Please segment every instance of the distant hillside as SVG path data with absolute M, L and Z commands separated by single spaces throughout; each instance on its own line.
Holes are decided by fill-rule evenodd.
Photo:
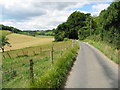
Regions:
M 31 30 L 27 31 L 22 31 L 18 29 L 11 26 L 6 26 L 2 24 L 1 23 L 0 27 L 2 27 L 2 30 L 7 31 L 11 31 L 9 32 L 15 33 L 27 35 L 32 36 L 42 35 L 47 36 L 54 36 L 54 34 L 53 30 L 49 30 L 35 31 L 29 31 Z
M 32 36 L 17 34 L 13 33 L 6 36 L 8 37 L 10 44 L 13 46 L 11 47 L 5 46 L 5 50 L 7 51 L 8 50 L 13 50 L 22 48 L 34 46 L 43 45 L 47 44 L 52 43 L 52 41 L 55 39 L 52 37 L 48 38 L 46 37 L 47 38 L 33 37 Z
M 10 31 L 14 33 L 17 33 L 22 32 L 22 31 L 18 29 L 11 26 L 6 26 L 2 24 L 0 24 L 0 26 L 2 29 L 3 30 Z
M 11 31 L 4 30 L 0 30 L 0 36 L 5 36 L 12 33 Z
M 54 34 L 53 30 L 47 30 L 43 31 L 44 30 L 40 31 L 23 31 L 18 34 L 21 34 L 33 36 L 43 35 L 46 36 L 54 36 Z

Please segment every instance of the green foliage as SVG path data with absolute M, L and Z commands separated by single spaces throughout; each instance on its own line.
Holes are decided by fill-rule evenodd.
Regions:
M 11 46 L 9 42 L 8 43 L 8 38 L 5 36 L 1 36 L 0 39 L 0 47 L 3 53 L 4 51 L 4 46 L 6 45 Z
M 80 40 L 83 40 L 87 38 L 87 37 L 93 35 L 91 36 L 95 36 L 95 38 L 93 39 L 97 40 L 95 39 L 98 38 L 98 39 L 109 43 L 114 45 L 117 49 L 120 49 L 120 1 L 118 2 L 113 2 L 106 10 L 102 10 L 99 16 L 97 17 L 91 17 L 91 16 L 87 18 L 85 24 L 86 22 L 86 26 L 85 26 L 81 28 L 80 29 L 78 33 L 80 35 L 78 35 Z M 96 37 L 95 35 L 98 35 L 99 37 L 100 38 Z
M 69 39 L 68 38 L 64 38 L 64 41 L 68 41 Z
M 36 83 L 33 83 L 35 84 L 31 87 L 35 88 L 33 87 L 38 88 L 61 88 L 59 87 L 63 84 L 62 83 L 66 76 L 68 72 L 68 71 L 72 64 L 75 59 L 78 48 L 78 44 L 76 45 L 72 48 L 63 54 L 64 55 L 60 58 L 59 59 L 53 66 L 50 70 L 46 72 L 44 76 L 37 79 Z
M 118 2 L 114 2 L 106 9 L 108 10 L 105 10 L 101 11 L 101 12 L 98 18 L 100 18 L 97 20 L 100 20 L 96 23 L 98 23 L 98 29 L 100 33 L 101 39 L 102 40 L 106 41 L 106 42 L 114 44 L 116 47 L 116 48 L 120 49 L 120 1 Z
M 113 2 L 106 10 L 102 10 L 99 16 L 97 17 L 93 17 L 89 15 L 91 14 L 85 14 L 78 11 L 73 12 L 70 16 L 69 16 L 67 21 L 59 25 L 58 26 L 54 31 L 55 31 L 55 39 L 56 41 L 60 41 L 64 40 L 64 38 L 74 39 L 78 39 L 79 38 L 80 40 L 84 40 L 85 39 L 89 36 L 99 35 L 100 36 L 100 40 L 105 41 L 112 44 L 116 46 L 117 49 L 120 49 L 120 1 L 116 2 Z
M 33 36 L 38 36 L 42 35 L 47 36 L 54 36 L 53 30 L 47 30 L 43 31 L 44 30 L 40 31 L 23 31 L 18 33 L 21 34 Z
M 85 26 L 85 22 L 86 18 L 90 16 L 90 14 L 85 14 L 78 11 L 73 12 L 68 18 L 67 21 L 59 25 L 58 26 L 54 31 L 55 33 L 55 41 L 60 41 L 64 40 L 64 38 L 74 39 L 78 39 L 78 33 L 79 29 Z
M 34 64 L 33 68 L 34 72 L 34 79 L 36 84 L 38 80 L 38 79 L 44 77 L 49 70 L 55 66 L 51 64 L 51 60 L 50 55 L 51 46 L 53 46 L 54 48 L 54 63 L 56 66 L 58 64 L 55 64 L 55 63 L 59 62 L 61 56 L 62 58 L 65 52 L 66 54 L 69 50 L 70 51 L 72 44 L 72 42 L 71 40 L 67 41 L 59 42 L 55 42 L 52 44 L 47 45 L 49 44 L 47 44 L 43 46 L 37 46 L 29 48 L 27 48 L 20 50 L 22 49 L 11 51 L 7 51 L 4 53 L 2 54 L 6 57 L 4 58 L 3 59 L 3 63 L 2 61 L 3 65 L 2 67 L 3 73 L 3 80 L 7 80 L 8 81 L 4 81 L 3 86 L 5 88 L 30 88 L 29 83 L 30 85 L 30 83 L 29 79 L 30 81 L 29 74 L 30 76 L 29 70 L 30 66 L 29 68 L 29 60 L 33 59 Z M 29 57 L 24 56 L 20 56 L 22 55 L 26 55 L 27 52 L 28 56 Z M 10 59 L 7 53 L 9 53 L 11 57 Z M 62 46 L 62 50 L 63 54 L 61 54 L 61 48 Z M 42 48 L 42 53 L 40 52 L 40 48 Z M 69 46 L 70 48 L 66 49 L 64 48 L 67 47 Z M 34 50 L 37 55 L 34 55 L 34 51 L 33 53 Z M 57 79 L 55 78 L 53 79 L 55 79 L 54 81 Z M 23 50 L 24 52 L 24 53 L 22 52 Z M 63 64 L 65 62 L 64 60 Z M 54 46 L 53 45 L 54 43 Z M 17 57 L 18 56 L 20 57 Z M 61 71 L 62 73 L 62 70 Z M 9 78 L 10 77 L 12 78 Z
M 14 33 L 18 33 L 22 31 L 18 29 L 10 26 L 7 26 L 0 24 L 0 28 L 1 26 L 2 30 L 5 30 L 10 31 Z
M 92 45 L 98 49 L 102 52 L 113 61 L 118 64 L 120 63 L 120 61 L 117 59 L 119 59 L 118 56 L 118 50 L 116 50 L 116 46 L 113 45 L 106 42 L 102 41 L 98 38 L 100 38 L 100 36 L 91 36 L 89 37 L 83 41 L 87 42 Z

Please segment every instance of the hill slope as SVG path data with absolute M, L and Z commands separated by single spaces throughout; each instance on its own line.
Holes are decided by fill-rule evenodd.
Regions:
M 38 45 L 42 45 L 50 43 L 52 43 L 53 39 L 54 40 L 51 36 L 51 38 L 43 38 L 35 37 L 24 35 L 12 33 L 12 34 L 7 35 L 8 38 L 10 43 L 11 43 L 12 47 L 5 46 L 5 51 L 9 50 L 13 50 L 22 48 L 34 46 Z
M 0 30 L 0 36 L 5 36 L 12 33 L 11 32 L 11 31 L 4 30 Z

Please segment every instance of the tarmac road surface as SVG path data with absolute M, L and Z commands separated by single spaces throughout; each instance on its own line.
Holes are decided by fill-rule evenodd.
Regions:
M 118 65 L 114 63 L 110 60 L 98 50 L 92 46 L 83 42 L 79 42 L 80 46 L 80 49 L 78 53 L 77 59 L 74 64 L 70 73 L 70 74 L 67 79 L 66 83 L 65 88 L 118 88 Z

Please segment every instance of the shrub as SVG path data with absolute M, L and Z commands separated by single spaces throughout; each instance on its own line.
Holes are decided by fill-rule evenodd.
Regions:
M 68 38 L 64 38 L 64 41 L 68 41 Z

